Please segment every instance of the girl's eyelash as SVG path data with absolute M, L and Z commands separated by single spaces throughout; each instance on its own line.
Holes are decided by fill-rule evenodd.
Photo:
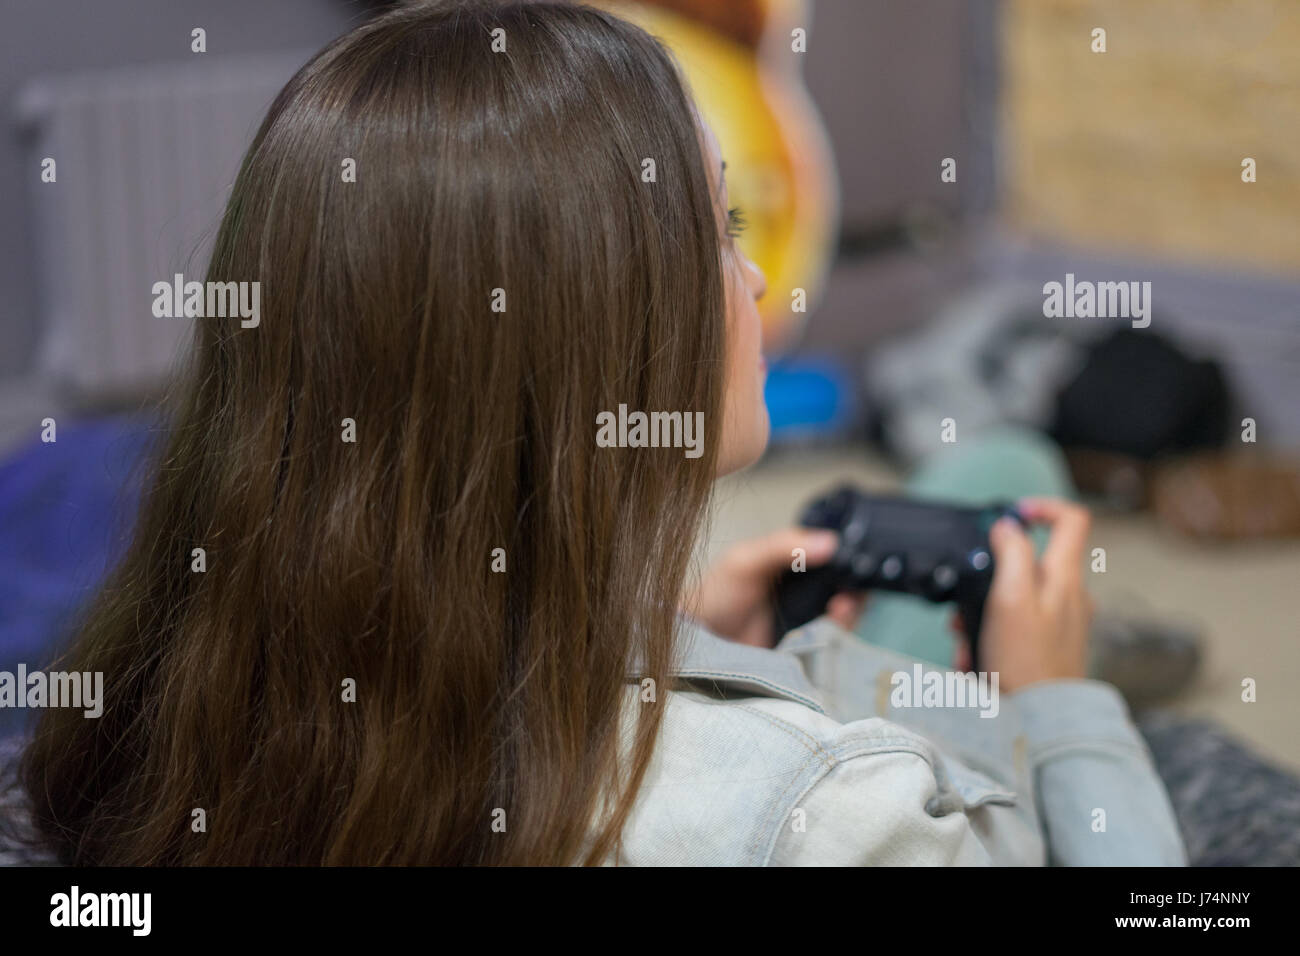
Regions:
M 728 225 L 727 234 L 733 238 L 738 236 L 743 232 L 747 225 L 747 221 L 744 216 L 742 210 L 738 207 L 733 207 L 728 210 Z

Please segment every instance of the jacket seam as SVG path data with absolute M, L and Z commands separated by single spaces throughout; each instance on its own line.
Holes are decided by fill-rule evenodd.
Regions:
M 739 680 L 753 683 L 779 693 L 782 697 L 804 705 L 821 714 L 826 715 L 825 707 L 815 700 L 789 688 L 753 674 L 748 673 L 711 670 L 684 670 L 675 672 L 672 676 L 687 679 Z
M 1125 741 L 1075 739 L 1029 747 L 1028 755 L 1031 763 L 1038 764 L 1064 756 L 1080 753 L 1101 753 L 1114 755 L 1147 757 L 1145 751 L 1133 742 Z
M 837 764 L 837 758 L 825 749 L 819 740 L 791 723 L 761 710 L 740 703 L 738 707 L 761 718 L 807 748 L 807 758 L 815 761 L 823 768 L 814 778 L 818 779 L 830 772 Z M 760 858 L 765 831 L 772 825 L 769 820 L 767 828 L 761 827 L 754 828 L 754 835 L 747 848 L 746 859 Z M 773 803 L 776 808 L 786 807 L 786 796 L 803 774 L 797 772 L 786 785 Z
M 834 766 L 835 758 L 831 753 L 824 748 L 819 740 L 813 736 L 792 723 L 758 709 L 745 704 L 734 704 L 737 708 L 759 716 L 791 737 L 804 744 L 813 755 L 818 757 L 824 766 L 829 768 Z
M 924 762 L 935 780 L 936 788 L 940 788 L 940 782 L 936 774 L 933 761 L 921 748 L 896 739 L 890 742 L 856 748 L 843 755 L 836 754 L 832 765 L 823 764 L 823 768 L 794 799 L 793 803 L 779 802 L 780 812 L 774 821 L 769 820 L 767 846 L 759 862 L 763 866 L 768 866 L 782 834 L 782 830 L 791 810 L 818 785 L 824 782 L 832 771 L 855 757 L 895 753 L 906 753 L 914 755 Z M 782 792 L 782 799 L 794 782 Z

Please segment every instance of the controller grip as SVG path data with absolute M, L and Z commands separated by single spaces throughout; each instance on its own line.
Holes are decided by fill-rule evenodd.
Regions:
M 773 644 L 777 643 L 790 630 L 803 625 L 823 614 L 829 601 L 841 588 L 839 576 L 832 567 L 827 566 L 798 572 L 788 571 L 781 577 L 777 585 L 774 599 Z
M 979 641 L 984 609 L 987 597 L 987 591 L 970 596 L 958 602 L 958 607 L 964 630 L 970 646 L 970 658 L 971 668 L 974 672 L 979 670 Z

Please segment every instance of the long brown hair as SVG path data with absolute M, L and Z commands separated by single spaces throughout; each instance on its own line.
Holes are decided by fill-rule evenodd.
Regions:
M 216 240 L 207 280 L 261 282 L 261 324 L 243 329 L 238 319 L 198 319 L 193 360 L 131 545 L 59 668 L 105 674 L 103 717 L 48 710 L 23 761 L 23 779 L 40 832 L 66 862 L 97 864 L 228 864 L 565 863 L 609 860 L 652 752 L 665 696 L 620 730 L 629 673 L 668 681 L 677 604 L 715 472 L 724 370 L 724 312 L 719 235 L 691 103 L 669 55 L 646 33 L 605 13 L 571 4 L 455 2 L 402 6 L 350 32 L 310 60 L 277 97 L 245 157 Z M 596 415 L 619 408 L 706 413 L 703 457 L 672 448 L 598 448 Z

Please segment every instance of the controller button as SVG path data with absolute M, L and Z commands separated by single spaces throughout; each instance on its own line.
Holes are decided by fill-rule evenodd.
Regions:
M 932 581 L 940 593 L 949 592 L 956 584 L 958 580 L 958 572 L 952 566 L 945 564 L 940 564 L 932 571 Z
M 857 554 L 852 560 L 851 565 L 851 569 L 854 575 L 859 579 L 864 581 L 872 575 L 876 567 L 876 559 L 874 555 L 868 552 Z
M 985 570 L 990 564 L 991 558 L 988 552 L 982 549 L 976 549 L 969 557 L 970 564 L 978 571 Z
M 880 575 L 886 581 L 895 581 L 900 579 L 904 572 L 905 566 L 903 558 L 897 555 L 890 555 L 881 562 Z
M 845 528 L 842 536 L 845 541 L 855 543 L 859 541 L 865 536 L 867 529 L 866 521 L 861 518 L 853 518 Z

